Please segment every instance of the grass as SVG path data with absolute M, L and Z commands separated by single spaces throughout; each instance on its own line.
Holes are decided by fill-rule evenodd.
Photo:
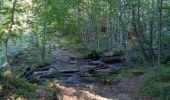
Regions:
M 21 78 L 15 76 L 9 68 L 3 68 L 5 69 L 1 69 L 0 72 L 0 80 L 1 78 L 0 83 L 1 89 L 0 94 L 2 94 L 1 97 L 4 96 L 2 97 L 7 97 L 12 95 L 10 94 L 17 96 L 23 95 L 24 93 L 28 93 L 35 92 L 35 91 L 37 88 L 37 86 L 33 84 L 29 83 L 25 80 Z
M 115 74 L 111 74 L 106 72 L 103 72 L 95 74 L 95 77 L 97 77 L 98 81 L 106 85 L 108 85 L 106 84 L 112 85 L 116 84 L 116 75 Z
M 170 67 L 161 67 L 159 70 L 159 72 L 152 72 L 148 74 L 151 75 L 147 78 L 146 79 L 144 83 L 141 87 L 140 89 L 143 93 L 148 95 L 152 97 L 150 98 L 153 98 L 153 100 L 170 100 Z
M 48 97 L 48 100 L 53 100 L 54 96 L 55 95 L 59 92 L 59 89 L 55 87 L 55 84 L 53 82 L 49 81 L 44 82 L 44 84 L 42 85 L 38 85 L 30 83 L 27 81 L 19 77 L 16 77 L 10 69 L 11 68 L 5 68 L 0 70 L 0 99 L 5 100 L 7 99 L 14 100 L 17 98 L 23 98 L 20 100 L 26 100 L 24 99 L 31 100 L 38 100 L 42 97 L 43 93 L 46 95 L 46 100 Z
M 26 49 L 23 51 L 19 51 L 21 52 L 15 55 L 13 55 L 9 57 L 10 59 L 9 58 L 10 62 L 10 65 L 14 67 L 11 67 L 14 73 L 16 74 L 20 74 L 22 69 L 27 66 L 31 67 L 33 69 L 38 66 L 41 65 L 49 63 L 53 61 L 53 57 L 52 54 L 49 53 L 47 49 L 46 52 L 46 56 L 44 61 L 41 60 L 41 50 L 37 49 L 39 48 L 33 48 L 35 49 L 29 48 L 31 49 Z
M 144 67 L 141 67 L 143 66 L 139 64 L 135 64 L 131 66 L 129 66 L 129 67 L 122 70 L 122 75 L 128 77 L 133 77 L 144 74 Z
M 53 98 L 54 93 L 56 93 L 59 89 L 53 86 L 42 85 L 38 85 L 30 83 L 26 80 L 20 77 L 20 76 L 22 73 L 22 69 L 27 65 L 31 67 L 32 68 L 34 68 L 40 65 L 47 64 L 45 63 L 49 63 L 53 60 L 53 56 L 50 54 L 49 53 L 47 48 L 46 53 L 46 58 L 43 63 L 42 59 L 41 61 L 41 55 L 40 57 L 41 51 L 37 48 L 28 48 L 30 49 L 26 49 L 17 54 L 13 55 L 11 55 L 9 60 L 11 66 L 7 68 L 0 69 L 0 100 L 3 99 L 1 100 L 7 99 L 14 100 L 17 98 L 22 98 L 21 100 L 25 100 L 25 99 L 31 100 L 37 100 L 42 97 L 42 93 L 40 92 L 46 92 L 47 98 Z M 51 81 L 49 81 L 45 83 L 51 84 Z M 36 91 L 39 90 L 43 90 L 39 92 Z M 50 99 L 48 100 L 52 100 L 54 99 Z

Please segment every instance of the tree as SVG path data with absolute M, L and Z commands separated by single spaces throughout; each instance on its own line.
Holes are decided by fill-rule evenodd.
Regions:
M 121 38 L 122 50 L 126 52 L 126 40 L 125 27 L 125 1 L 123 0 L 119 0 L 119 15 L 120 13 L 119 18 L 121 28 L 120 32 L 121 30 L 120 34 L 121 32 Z
M 160 67 L 161 59 L 161 51 L 162 39 L 161 41 L 162 37 L 162 34 L 161 36 L 162 32 L 162 14 L 163 4 L 163 0 L 160 0 L 159 3 L 159 27 L 158 40 L 158 67 Z
M 10 37 L 12 33 L 12 29 L 14 24 L 15 13 L 17 0 L 14 0 L 13 3 L 13 5 L 11 10 L 11 14 L 10 18 L 11 16 L 10 20 L 10 24 L 8 28 L 8 32 L 6 33 L 6 37 L 4 41 L 5 47 L 5 53 L 4 51 L 5 61 L 4 66 L 8 66 L 9 65 L 8 60 L 8 54 L 7 56 L 8 50 L 8 42 Z
M 154 10 L 156 10 L 155 6 L 156 2 L 156 0 L 151 0 L 151 11 L 150 24 L 150 50 L 151 56 L 151 60 L 153 60 L 154 54 L 153 48 L 153 44 L 154 40 L 153 42 L 154 35 L 153 35 L 155 32 L 155 28 L 154 30 L 155 26 L 155 19 L 156 13 L 155 15 L 156 11 Z

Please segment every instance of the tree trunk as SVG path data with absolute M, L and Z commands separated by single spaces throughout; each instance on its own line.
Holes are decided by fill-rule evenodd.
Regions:
M 42 44 L 42 52 L 41 57 L 42 55 L 42 61 L 46 60 L 45 59 L 46 53 L 46 38 L 47 26 L 47 22 L 45 20 L 44 25 L 43 37 Z
M 119 18 L 121 30 L 120 29 L 121 33 L 120 31 L 121 37 L 121 43 L 122 47 L 121 47 L 123 51 L 126 51 L 126 40 L 125 27 L 125 22 L 124 24 L 125 20 L 124 21 L 125 17 L 125 12 L 124 5 L 125 1 L 123 0 L 119 0 L 119 14 L 120 12 Z
M 10 37 L 12 33 L 12 28 L 14 24 L 14 17 L 16 6 L 17 0 L 14 0 L 13 5 L 11 12 L 11 17 L 10 21 L 11 23 L 8 29 L 7 37 L 6 38 L 4 42 L 5 44 L 4 57 L 5 55 L 5 64 L 3 65 L 8 66 L 9 65 L 8 60 L 8 53 L 7 55 L 8 51 L 8 42 Z
M 158 40 L 158 67 L 160 67 L 161 61 L 160 62 L 161 58 L 161 41 L 162 43 L 161 39 L 162 35 L 161 36 L 162 32 L 162 14 L 163 4 L 163 0 L 160 0 L 159 3 L 159 27 Z
M 154 23 L 155 19 L 154 14 L 155 16 L 155 9 L 154 11 L 155 7 L 155 0 L 151 0 L 151 17 L 150 21 L 151 19 L 150 24 L 150 49 L 151 59 L 152 62 L 154 54 L 153 47 L 153 39 L 154 27 Z
M 141 58 L 143 61 L 143 63 L 146 63 L 147 59 L 146 53 L 145 53 L 143 45 L 141 38 L 142 38 L 141 35 L 142 34 L 139 29 L 140 23 L 139 25 L 140 22 L 137 22 L 136 24 L 136 20 L 137 21 L 139 21 L 140 18 L 137 20 L 136 19 L 135 7 L 136 6 L 132 5 L 133 9 L 132 7 L 132 18 L 133 22 L 132 20 L 133 28 L 133 32 L 137 39 L 137 42 L 139 46 L 139 50 L 142 54 L 141 53 Z M 139 12 L 138 10 L 138 17 L 139 17 L 140 17 Z M 137 23 L 138 23 L 138 28 L 137 27 Z M 138 9 L 139 11 L 139 6 Z

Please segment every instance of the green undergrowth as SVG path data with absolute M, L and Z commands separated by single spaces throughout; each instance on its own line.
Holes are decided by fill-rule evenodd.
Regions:
M 141 75 L 143 75 L 145 71 L 144 72 L 144 67 L 142 65 L 138 64 L 133 64 L 135 65 L 129 66 L 129 67 L 122 70 L 122 75 L 128 77 L 133 77 Z
M 4 69 L 0 69 L 0 100 L 5 100 L 10 98 L 10 100 L 16 100 L 16 98 L 25 98 L 20 100 L 40 100 L 40 98 L 44 95 L 45 95 L 47 100 L 53 100 L 54 96 L 55 95 L 56 95 L 59 90 L 60 89 L 56 88 L 53 82 L 49 81 L 44 82 L 42 85 L 38 85 L 30 83 L 27 81 L 19 77 L 15 76 L 10 68 L 2 68 Z
M 77 50 L 81 57 L 84 58 L 88 58 L 92 59 L 95 58 L 93 59 L 98 58 L 103 54 L 104 50 L 103 49 L 99 49 L 92 47 L 85 47 L 87 48 L 83 47 L 81 48 L 80 48 Z
M 21 78 L 15 76 L 9 68 L 2 68 L 4 69 L 0 69 L 0 88 L 1 86 L 0 90 L 1 94 L 0 92 L 1 95 L 2 93 L 1 98 L 3 97 L 7 97 L 12 95 L 19 96 L 24 94 L 27 93 L 35 92 L 35 91 L 37 88 L 37 86 L 28 82 L 25 80 Z
M 162 67 L 158 70 L 160 71 L 154 71 L 149 73 L 149 77 L 147 78 L 146 79 L 144 83 L 141 87 L 140 89 L 144 94 L 148 95 L 152 98 L 154 99 L 152 100 L 170 100 L 170 66 L 165 66 L 167 67 Z
M 97 73 L 96 72 L 95 77 L 97 77 L 97 79 L 99 82 L 104 84 L 107 85 L 107 84 L 112 85 L 116 84 L 116 75 L 114 74 L 109 73 L 105 72 L 99 72 L 101 73 Z
M 24 51 L 20 51 L 18 54 L 10 56 L 10 65 L 14 67 L 11 69 L 15 70 L 14 72 L 18 74 L 22 73 L 20 71 L 20 70 L 26 68 L 24 67 L 28 66 L 32 68 L 34 68 L 40 65 L 42 65 L 50 63 L 54 60 L 54 58 L 52 54 L 48 52 L 48 50 L 46 51 L 46 55 L 45 60 L 42 60 L 41 57 L 41 50 L 40 50 L 36 48 L 31 49 L 31 48 L 29 49 L 25 49 Z
M 170 66 L 170 54 L 165 54 L 164 56 L 163 54 L 163 59 L 160 61 L 164 64 L 166 64 Z

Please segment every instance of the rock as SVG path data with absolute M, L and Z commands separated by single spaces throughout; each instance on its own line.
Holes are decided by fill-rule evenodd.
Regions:
M 85 59 L 84 61 L 89 63 L 93 60 L 90 59 Z
M 72 56 L 68 59 L 73 60 L 79 60 L 81 58 L 74 56 L 75 57 Z
M 122 66 L 125 64 L 113 64 L 115 65 L 109 64 L 104 65 L 107 66 L 108 69 L 112 70 L 116 70 L 116 71 L 120 70 L 126 66 Z
M 30 67 L 26 67 L 24 70 L 23 74 L 22 75 L 24 78 L 28 80 L 29 78 L 30 80 L 30 76 L 33 74 L 33 70 L 32 72 Z
M 52 63 L 58 65 L 60 64 L 63 64 L 65 62 L 61 61 L 63 60 L 57 59 Z
M 122 94 L 119 94 L 116 96 L 118 100 L 132 100 L 132 99 L 129 95 L 121 93 Z
M 83 77 L 83 83 L 92 83 L 97 81 L 95 77 Z
M 76 60 L 72 60 L 74 61 L 70 61 L 70 64 L 77 64 L 79 62 Z
M 107 64 L 112 64 L 123 63 L 124 62 L 121 57 L 117 56 L 119 57 L 115 56 L 117 57 L 107 57 L 103 58 L 103 62 Z
M 116 78 L 117 83 L 122 82 L 124 78 L 123 77 L 121 74 L 118 74 Z
M 103 52 L 103 57 L 110 57 L 119 56 L 123 56 L 124 54 L 124 52 L 105 52 L 104 54 Z
M 92 65 L 96 65 L 97 66 L 105 64 L 101 61 L 91 61 L 87 64 Z
M 33 73 L 33 71 L 30 71 L 23 74 L 23 75 L 25 79 L 29 80 Z
M 104 57 L 109 57 L 113 56 L 114 52 L 106 52 L 104 53 L 103 54 Z
M 47 71 L 51 68 L 49 67 L 39 67 L 41 68 L 37 68 L 33 71 Z
M 71 57 L 68 59 L 72 60 L 76 60 L 76 58 L 75 57 Z
M 90 69 L 89 72 L 91 74 L 95 74 L 96 70 L 92 69 Z
M 44 63 L 46 64 L 41 64 L 36 68 L 43 68 L 50 65 L 50 63 Z
M 77 75 L 73 75 L 75 76 L 71 76 L 66 79 L 64 78 L 59 81 L 60 83 L 71 86 L 73 85 L 74 86 L 78 86 L 84 83 L 90 83 L 95 82 L 95 78 L 93 77 L 81 77 Z
M 93 51 L 86 56 L 88 57 L 85 57 L 85 59 L 98 60 L 101 58 L 101 54 L 95 51 Z
M 68 85 L 80 85 L 81 81 L 81 78 L 79 76 L 75 75 L 76 76 L 72 76 L 65 80 L 63 80 L 59 81 L 63 84 Z
M 62 50 L 69 50 L 66 48 L 62 48 Z

